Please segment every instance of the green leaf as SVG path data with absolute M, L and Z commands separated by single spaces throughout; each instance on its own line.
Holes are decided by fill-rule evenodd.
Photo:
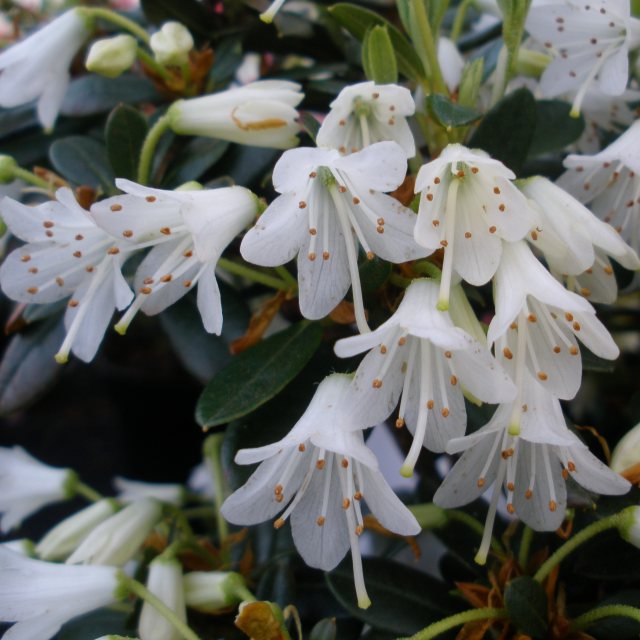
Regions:
M 107 193 L 112 194 L 115 190 L 114 182 L 115 177 L 108 159 L 105 145 L 97 140 L 86 136 L 70 136 L 55 141 L 51 146 L 49 152 L 49 158 L 55 170 L 68 180 L 77 185 L 85 185 L 96 188 L 101 188 Z
M 211 13 L 205 9 L 204 5 L 196 0 L 181 0 L 177 3 L 176 0 L 141 0 L 142 9 L 149 22 L 155 24 L 159 24 L 168 21 L 176 21 L 184 25 L 194 32 L 207 36 L 211 36 L 215 25 Z
M 110 111 L 120 103 L 135 104 L 141 102 L 155 102 L 161 99 L 152 82 L 148 78 L 130 74 L 125 74 L 112 79 L 95 74 L 88 74 L 72 81 L 66 93 L 61 109 L 61 114 L 74 117 L 100 114 Z
M 467 126 L 480 118 L 481 114 L 475 109 L 452 102 L 448 97 L 438 94 L 432 94 L 426 98 L 426 104 L 430 114 L 439 124 L 448 130 L 455 127 Z
M 317 323 L 301 322 L 270 337 L 236 356 L 211 379 L 198 401 L 196 408 L 196 421 L 202 426 L 207 428 L 226 423 L 249 413 L 275 396 L 292 380 L 296 377 L 320 345 L 322 330 Z
M 467 107 L 473 108 L 477 104 L 479 91 L 482 80 L 484 69 L 484 62 L 483 58 L 478 58 L 467 63 L 463 69 L 460 84 L 458 98 L 458 104 Z
M 531 157 L 542 154 L 561 151 L 581 136 L 586 126 L 582 115 L 576 118 L 570 116 L 571 104 L 560 100 L 545 100 L 536 102 L 536 119 L 535 130 L 532 143 L 527 156 Z
M 504 600 L 507 611 L 511 620 L 520 631 L 535 638 L 542 638 L 546 636 L 547 626 L 547 599 L 543 587 L 530 576 L 522 576 L 509 582 L 505 591 Z
M 299 121 L 300 123 L 312 140 L 315 143 L 320 124 L 316 118 L 312 114 L 308 112 L 300 112 Z
M 135 108 L 122 103 L 111 112 L 106 122 L 105 135 L 107 154 L 115 176 L 132 180 L 136 180 L 140 151 L 147 133 L 147 124 L 145 119 Z
M 498 0 L 503 19 L 503 30 L 502 28 L 503 39 L 508 52 L 509 58 L 508 66 L 509 70 L 506 80 L 511 76 L 516 63 L 518 50 L 519 49 L 531 0 Z
M 187 371 L 204 384 L 223 366 L 230 362 L 229 342 L 243 335 L 248 324 L 250 316 L 248 308 L 232 289 L 220 283 L 223 314 L 224 319 L 222 335 L 218 336 L 207 333 L 202 324 L 202 320 L 193 296 L 187 295 L 160 314 L 160 321 L 177 355 Z
M 533 139 L 536 123 L 536 102 L 529 89 L 521 88 L 508 95 L 490 110 L 484 117 L 470 141 L 469 146 L 473 148 L 481 148 L 494 158 L 500 160 L 518 175 L 526 158 Z
M 362 45 L 362 64 L 367 78 L 378 84 L 389 84 L 398 82 L 398 71 L 396 58 L 391 40 L 386 26 L 374 26 L 366 32 Z
M 586 631 L 589 635 L 602 640 L 636 640 L 640 635 L 640 623 L 627 617 L 617 616 L 612 616 L 603 619 L 589 626 Z M 611 605 L 626 605 L 640 608 L 640 591 L 630 589 L 619 592 L 604 599 L 598 601 L 597 606 L 599 607 Z
M 130 615 L 128 612 L 105 609 L 101 609 L 74 619 L 64 625 L 54 640 L 93 640 L 98 637 L 106 635 L 115 635 L 130 636 L 135 634 L 134 630 L 127 627 L 127 621 Z
M 376 12 L 348 3 L 339 3 L 330 7 L 329 11 L 332 16 L 357 39 L 362 41 L 369 29 L 377 25 L 386 26 L 396 55 L 398 71 L 409 79 L 417 80 L 424 77 L 424 69 L 420 60 L 413 47 L 399 30 Z
M 209 77 L 215 84 L 224 84 L 233 76 L 237 68 L 241 63 L 243 58 L 242 41 L 236 37 L 229 37 L 221 40 L 216 47 L 215 52 L 215 59 L 210 72 Z
M 201 137 L 196 137 L 187 143 L 172 161 L 170 169 L 163 181 L 163 186 L 170 188 L 175 188 L 189 181 L 199 179 L 212 167 L 217 163 L 229 147 L 229 143 L 223 140 Z
M 374 292 L 387 282 L 392 272 L 392 264 L 375 256 L 373 260 L 369 260 L 365 257 L 359 261 L 359 267 L 362 291 L 364 295 Z
M 350 560 L 343 562 L 333 571 L 325 575 L 331 591 L 338 601 L 350 614 L 375 628 L 385 630 L 403 636 L 411 635 L 428 625 L 461 609 L 460 603 L 452 598 L 447 593 L 448 588 L 443 582 L 415 569 L 388 559 L 387 558 L 363 558 L 364 574 L 367 590 L 372 602 L 371 606 L 365 610 L 359 608 L 356 601 L 352 569 Z
M 309 636 L 309 640 L 336 640 L 337 636 L 337 627 L 335 618 L 326 618 L 319 621 L 312 629 Z
M 62 366 L 56 363 L 53 357 L 64 340 L 65 332 L 62 316 L 56 315 L 25 330 L 12 338 L 3 356 L 0 366 L 0 415 L 7 415 L 30 404 L 46 391 L 62 370 Z
M 22 130 L 37 126 L 38 120 L 35 109 L 32 104 L 28 104 L 9 109 L 0 109 L 0 138 L 3 137 L 13 135 Z

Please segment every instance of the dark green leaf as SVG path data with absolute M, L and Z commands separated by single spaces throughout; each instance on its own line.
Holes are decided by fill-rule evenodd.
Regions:
M 175 351 L 187 371 L 204 384 L 223 366 L 232 358 L 229 351 L 229 342 L 243 334 L 248 324 L 250 315 L 246 306 L 231 288 L 221 285 L 223 315 L 224 319 L 222 335 L 218 336 L 206 332 L 202 324 L 202 319 L 192 296 L 186 296 L 180 301 L 166 309 L 160 316 L 160 320 Z
M 309 636 L 309 640 L 336 640 L 337 627 L 335 618 L 328 619 L 328 618 L 319 621 L 312 629 Z
M 438 94 L 431 94 L 426 100 L 428 110 L 432 117 L 441 125 L 447 129 L 469 125 L 479 119 L 481 115 L 477 110 L 454 103 L 448 97 Z
M 197 137 L 184 146 L 180 152 L 172 161 L 170 169 L 163 181 L 166 188 L 175 188 L 191 180 L 199 180 L 223 155 L 229 147 L 228 142 L 217 139 Z
M 302 126 L 311 138 L 314 143 L 315 143 L 320 124 L 316 118 L 308 112 L 301 112 L 299 117 L 299 121 Z
M 129 616 L 126 612 L 101 609 L 72 620 L 64 625 L 54 640 L 94 640 L 95 638 L 107 635 L 116 635 L 129 636 L 134 634 L 133 630 L 128 628 L 126 623 Z
M 392 269 L 391 263 L 376 257 L 372 260 L 368 260 L 366 257 L 359 262 L 359 268 L 361 280 L 361 286 L 363 294 L 368 294 L 373 292 L 380 288 L 389 279 Z
M 320 344 L 322 333 L 320 326 L 315 323 L 301 322 L 268 338 L 257 345 L 239 354 L 213 377 L 199 398 L 196 408 L 196 419 L 199 424 L 206 428 L 226 423 L 249 413 L 279 393 L 303 368 L 312 356 Z
M 35 109 L 32 104 L 29 104 L 9 109 L 0 109 L 0 138 L 6 136 L 13 135 L 22 130 L 39 125 Z
M 137 176 L 138 163 L 141 149 L 147 132 L 147 124 L 145 119 L 135 108 L 121 103 L 111 112 L 106 122 L 105 135 L 107 154 L 114 174 L 118 177 L 135 180 Z
M 584 371 L 591 371 L 601 373 L 611 373 L 615 370 L 616 366 L 615 360 L 607 360 L 596 355 L 580 343 L 579 344 L 582 361 L 582 367 Z
M 93 138 L 85 136 L 70 136 L 55 141 L 51 146 L 49 152 L 50 160 L 55 170 L 68 180 L 77 185 L 85 185 L 97 188 L 101 188 L 108 193 L 114 193 L 114 182 L 115 178 L 108 159 L 105 145 Z
M 508 95 L 490 110 L 484 117 L 470 141 L 469 147 L 482 149 L 505 164 L 517 174 L 521 169 L 532 142 L 536 123 L 536 105 L 534 97 L 528 89 L 521 88 Z
M 153 84 L 148 78 L 130 74 L 125 74 L 112 79 L 95 74 L 88 74 L 72 81 L 66 93 L 61 109 L 61 114 L 74 117 L 92 115 L 103 113 L 110 111 L 122 102 L 133 104 L 141 102 L 153 102 L 158 101 L 160 97 Z
M 386 26 L 395 51 L 399 72 L 408 78 L 416 80 L 424 76 L 424 70 L 421 62 L 413 47 L 398 29 L 376 12 L 348 3 L 340 3 L 329 7 L 330 14 L 357 39 L 362 41 L 367 31 L 372 27 L 378 25 Z
M 215 50 L 215 59 L 210 72 L 209 77 L 216 84 L 222 84 L 231 78 L 242 61 L 243 57 L 242 45 L 241 40 L 235 37 L 231 37 L 220 40 Z
M 31 304 L 27 305 L 22 313 L 22 317 L 27 324 L 31 324 L 41 320 L 43 320 L 55 314 L 63 312 L 67 307 L 67 300 L 63 299 L 49 304 Z
M 536 122 L 533 140 L 528 153 L 529 157 L 547 153 L 560 151 L 580 137 L 584 131 L 585 123 L 582 115 L 576 118 L 569 116 L 571 107 L 569 103 L 559 100 L 545 100 L 536 102 Z
M 413 634 L 424 627 L 461 609 L 460 603 L 448 595 L 446 584 L 424 573 L 387 558 L 363 558 L 364 574 L 367 590 L 373 604 L 366 610 L 360 609 L 357 604 L 350 560 L 340 564 L 338 568 L 326 575 L 329 587 L 342 606 L 353 616 L 376 628 L 404 636 Z
M 637 548 L 622 540 L 617 532 L 606 532 L 583 546 L 576 555 L 572 575 L 585 576 L 595 580 L 617 582 L 636 579 L 640 572 L 640 555 Z
M 212 15 L 204 7 L 204 5 L 196 0 L 181 0 L 177 3 L 176 0 L 142 0 L 141 5 L 147 19 L 154 24 L 159 24 L 168 21 L 177 21 L 194 31 L 205 36 L 210 34 L 214 26 Z
M 504 596 L 505 606 L 512 622 L 520 631 L 535 638 L 545 638 L 548 624 L 547 619 L 547 599 L 543 587 L 530 576 L 521 576 L 508 583 Z
M 640 623 L 627 617 L 616 616 L 612 616 L 600 620 L 593 624 L 589 625 L 586 630 L 588 634 L 600 640 L 637 640 L 640 635 Z M 600 607 L 610 605 L 626 605 L 640 608 L 640 591 L 636 590 L 625 590 L 597 602 L 597 606 Z
M 53 382 L 62 369 L 61 365 L 57 364 L 53 357 L 64 340 L 65 332 L 62 316 L 57 315 L 25 330 L 11 339 L 0 364 L 0 415 L 7 415 L 29 404 L 44 392 Z

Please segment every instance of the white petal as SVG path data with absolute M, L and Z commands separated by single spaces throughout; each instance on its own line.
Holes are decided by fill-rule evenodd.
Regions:
M 581 485 L 585 488 L 596 493 L 607 495 L 620 495 L 628 492 L 631 486 L 627 480 L 604 464 L 589 451 L 586 447 L 576 445 L 570 449 L 570 458 L 576 465 L 575 471 L 571 472 L 571 476 Z

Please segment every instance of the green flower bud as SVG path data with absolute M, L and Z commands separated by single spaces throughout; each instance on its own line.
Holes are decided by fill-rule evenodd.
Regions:
M 0 155 L 0 184 L 7 184 L 11 182 L 15 179 L 15 171 L 18 167 L 17 163 L 11 156 L 5 155 Z
M 88 70 L 110 78 L 115 78 L 130 68 L 135 63 L 137 52 L 137 43 L 134 37 L 127 35 L 121 35 L 96 41 L 91 47 L 87 56 L 85 65 Z
M 189 31 L 181 24 L 177 22 L 166 22 L 161 29 L 161 30 L 152 35 L 150 41 L 150 46 L 158 63 L 165 65 L 174 65 L 179 66 L 188 63 L 189 53 L 195 44 Z

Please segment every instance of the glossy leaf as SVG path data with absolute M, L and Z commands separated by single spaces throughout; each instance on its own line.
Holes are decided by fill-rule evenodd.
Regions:
M 504 596 L 505 606 L 512 622 L 521 632 L 536 638 L 546 637 L 547 625 L 547 599 L 543 587 L 530 576 L 521 576 L 508 583 Z
M 348 3 L 339 3 L 329 8 L 330 14 L 357 39 L 362 41 L 369 29 L 377 25 L 386 26 L 396 55 L 399 72 L 408 78 L 416 80 L 424 76 L 424 70 L 422 64 L 413 47 L 399 30 L 381 16 L 373 11 Z
M 75 185 L 85 185 L 95 188 L 99 188 L 108 193 L 113 193 L 115 189 L 114 181 L 115 177 L 108 159 L 105 145 L 97 140 L 86 136 L 71 136 L 54 141 L 50 148 L 49 154 L 51 162 L 56 171 Z
M 93 640 L 98 637 L 109 635 L 119 635 L 128 636 L 133 635 L 134 631 L 127 626 L 129 615 L 126 611 L 118 611 L 106 609 L 100 609 L 70 621 L 64 625 L 59 633 L 56 637 L 56 640 Z
M 343 562 L 333 572 L 325 574 L 330 589 L 339 602 L 350 614 L 377 629 L 385 630 L 403 636 L 411 635 L 428 625 L 461 609 L 465 604 L 454 599 L 447 594 L 448 589 L 445 584 L 423 572 L 385 558 L 363 558 L 365 583 L 372 605 L 364 611 L 357 606 L 350 559 Z
M 175 188 L 191 180 L 198 180 L 212 167 L 217 163 L 229 147 L 229 143 L 221 140 L 201 137 L 197 137 L 190 141 L 172 161 L 171 167 L 164 180 L 164 186 L 168 188 Z
M 313 628 L 310 633 L 309 640 L 336 640 L 337 636 L 337 627 L 335 618 L 326 618 L 319 621 Z
M 521 88 L 508 95 L 486 114 L 470 141 L 468 146 L 482 149 L 505 164 L 518 175 L 526 158 L 533 139 L 536 123 L 536 105 L 534 97 L 528 89 Z
M 211 14 L 204 7 L 204 5 L 196 0 L 181 0 L 177 2 L 174 0 L 141 0 L 141 5 L 147 19 L 154 24 L 160 24 L 167 21 L 175 21 L 181 23 L 191 30 L 203 35 L 209 35 L 214 25 Z
M 559 100 L 545 100 L 536 102 L 536 121 L 534 137 L 528 153 L 529 157 L 552 152 L 559 152 L 579 138 L 584 131 L 585 123 L 582 115 L 576 118 L 569 116 L 571 105 L 567 102 Z
M 431 115 L 439 124 L 447 129 L 469 125 L 480 118 L 481 114 L 475 109 L 455 103 L 445 96 L 438 94 L 432 94 L 426 98 L 427 107 Z
M 140 153 L 147 131 L 147 124 L 145 119 L 139 111 L 129 105 L 121 104 L 111 112 L 106 122 L 105 135 L 107 154 L 115 176 L 132 180 L 136 179 Z
M 314 323 L 302 322 L 268 338 L 257 345 L 239 354 L 213 377 L 199 398 L 196 408 L 196 420 L 202 426 L 207 428 L 226 423 L 250 413 L 276 395 L 300 372 L 319 346 L 322 333 L 320 326 Z

